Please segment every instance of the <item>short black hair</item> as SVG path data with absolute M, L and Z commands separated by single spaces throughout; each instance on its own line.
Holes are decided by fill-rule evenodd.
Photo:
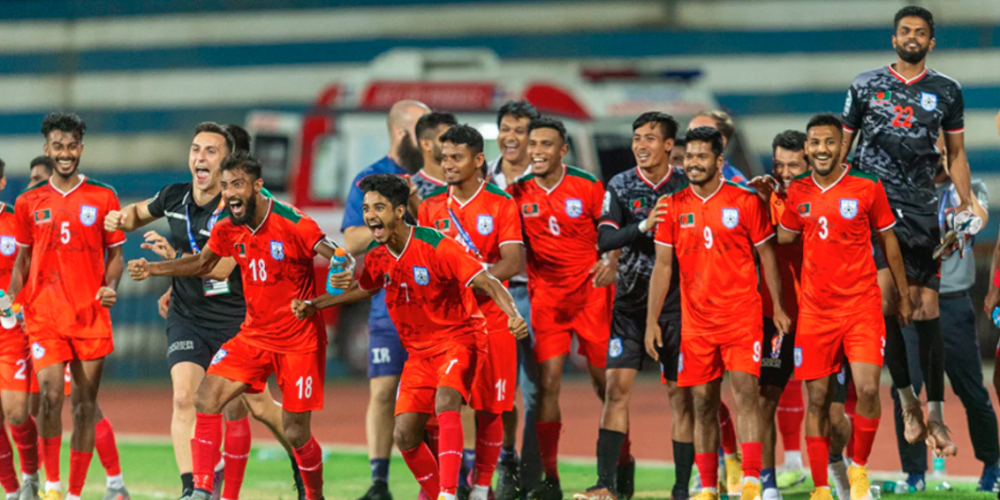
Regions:
M 499 109 L 497 117 L 497 126 L 499 127 L 504 116 L 510 115 L 517 119 L 526 118 L 533 120 L 541 116 L 540 114 L 532 104 L 525 100 L 519 101 L 508 101 Z
M 651 123 L 656 123 L 660 125 L 662 133 L 664 139 L 669 139 L 674 137 L 677 133 L 679 127 L 677 122 L 671 115 L 661 112 L 652 111 L 641 114 L 633 123 L 632 126 L 633 132 L 644 125 Z
M 674 147 L 685 147 L 687 142 L 685 137 L 683 136 L 676 136 L 674 140 Z
M 832 126 L 841 132 L 843 125 L 840 119 L 835 115 L 828 113 L 821 113 L 813 116 L 806 125 L 806 133 L 812 128 L 820 126 Z
M 407 206 L 410 192 L 408 184 L 402 177 L 391 174 L 375 174 L 363 178 L 359 184 L 359 188 L 363 193 L 376 192 L 388 199 L 394 209 L 399 206 Z
M 424 138 L 424 134 L 430 131 L 436 131 L 439 126 L 444 125 L 452 126 L 457 125 L 457 120 L 454 114 L 446 112 L 433 112 L 422 115 L 418 120 L 415 126 L 415 132 L 417 140 Z
M 227 124 L 223 126 L 224 130 L 230 134 L 234 141 L 234 147 L 233 152 L 240 152 L 251 153 L 251 138 L 247 130 L 240 126 L 235 124 Z
M 533 130 L 548 128 L 557 131 L 564 142 L 566 141 L 567 132 L 563 122 L 557 118 L 546 116 L 542 116 L 533 119 L 529 122 L 528 129 L 529 136 Z
M 86 130 L 86 124 L 79 116 L 73 113 L 68 113 L 54 112 L 47 115 L 42 122 L 41 131 L 42 135 L 47 139 L 50 132 L 54 130 L 59 130 L 63 132 L 72 133 L 77 135 L 78 140 L 82 141 Z
M 772 155 L 779 146 L 783 149 L 794 152 L 803 151 L 806 139 L 806 134 L 798 130 L 786 130 L 775 136 L 772 142 Z
M 452 126 L 441 138 L 441 142 L 450 142 L 456 145 L 464 144 L 469 148 L 473 155 L 480 154 L 483 150 L 484 144 L 484 140 L 480 132 L 473 127 L 467 124 Z
M 42 164 L 45 168 L 47 173 L 51 175 L 55 169 L 55 161 L 51 158 L 45 155 L 41 155 L 36 157 L 30 162 L 29 171 L 35 167 Z
M 255 181 L 261 178 L 262 174 L 262 166 L 258 159 L 246 152 L 238 151 L 227 156 L 223 161 L 220 168 L 222 172 L 234 170 L 243 170 Z
M 723 151 L 723 137 L 721 132 L 714 128 L 705 126 L 692 129 L 687 131 L 686 136 L 686 144 L 693 142 L 705 142 L 710 144 L 712 150 L 716 157 L 720 156 Z
M 195 127 L 193 137 L 195 137 L 201 133 L 214 133 L 223 137 L 226 144 L 228 153 L 233 154 L 236 150 L 234 136 L 221 125 L 215 122 L 202 122 Z
M 934 38 L 935 30 L 935 26 L 932 13 L 928 10 L 922 7 L 912 5 L 901 8 L 894 16 L 894 33 L 898 28 L 899 24 L 904 17 L 918 17 L 924 20 L 929 25 L 930 33 L 930 38 Z

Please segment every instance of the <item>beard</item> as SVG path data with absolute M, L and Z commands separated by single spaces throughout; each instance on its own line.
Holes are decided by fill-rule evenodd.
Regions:
M 251 195 L 250 198 L 244 201 L 244 214 L 239 217 L 232 217 L 232 223 L 237 226 L 244 225 L 248 223 L 255 213 L 257 204 L 255 195 Z
M 59 175 L 64 180 L 68 179 L 76 175 L 78 170 L 79 164 L 78 160 L 73 163 L 73 167 L 70 171 L 65 173 L 61 171 L 58 167 L 53 170 L 55 174 Z M 54 160 L 58 163 L 59 159 L 54 157 Z
M 401 167 L 411 174 L 418 172 L 423 166 L 423 158 L 422 151 L 415 144 L 412 137 L 408 131 L 403 139 L 397 147 L 396 155 Z
M 688 183 L 698 186 L 702 186 L 706 184 L 716 177 L 718 174 L 717 168 L 716 170 L 706 169 L 705 172 L 706 174 L 703 180 L 697 181 L 693 180 L 689 178 Z
M 896 50 L 898 56 L 904 61 L 910 64 L 914 64 L 918 63 L 924 59 L 928 52 L 928 48 L 922 47 L 918 50 L 914 52 L 905 50 L 904 46 L 900 45 Z

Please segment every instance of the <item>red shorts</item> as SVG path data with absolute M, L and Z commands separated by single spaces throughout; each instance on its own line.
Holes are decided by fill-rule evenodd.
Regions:
M 79 338 L 59 336 L 47 336 L 43 338 L 30 337 L 33 369 L 37 372 L 51 365 L 58 363 L 63 363 L 76 360 L 83 361 L 97 360 L 106 357 L 114 351 L 114 342 L 111 336 L 104 338 Z
M 471 391 L 475 378 L 478 358 L 480 354 L 479 349 L 475 344 L 456 344 L 449 345 L 443 352 L 423 357 L 410 356 L 404 364 L 396 399 L 395 414 L 412 413 L 435 414 L 436 393 L 439 387 L 447 387 L 458 391 L 466 401 L 470 401 Z
M 587 301 L 581 306 L 566 308 L 567 303 L 580 303 L 579 299 L 568 299 L 559 303 L 553 303 L 552 298 L 537 290 L 532 293 L 531 300 L 532 307 L 531 322 L 535 338 L 534 350 L 537 363 L 570 353 L 574 333 L 579 343 L 578 353 L 586 357 L 590 365 L 605 369 L 610 332 L 614 287 L 590 288 L 591 292 Z
M 473 409 L 498 414 L 513 409 L 517 377 L 517 345 L 515 337 L 505 328 L 501 330 L 492 330 L 487 335 L 487 351 L 483 361 L 477 363 L 477 370 L 470 405 Z
M 821 316 L 811 315 L 800 312 L 796 332 L 794 358 L 796 379 L 808 381 L 817 379 L 840 372 L 842 360 L 845 355 L 850 363 L 860 362 L 882 366 L 883 362 L 885 342 L 885 325 L 880 306 L 866 310 L 847 313 L 836 312 Z
M 751 318 L 726 332 L 705 334 L 697 333 L 693 334 L 682 330 L 681 339 L 681 351 L 678 363 L 678 386 L 685 387 L 701 385 L 719 378 L 727 371 L 737 371 L 759 376 L 762 347 L 763 330 L 762 317 L 758 315 L 755 320 Z
M 224 343 L 211 362 L 207 374 L 220 376 L 233 381 L 243 382 L 249 386 L 246 392 L 259 393 L 265 389 L 267 381 L 271 374 L 275 375 L 282 394 L 282 408 L 290 412 L 301 413 L 323 409 L 326 354 L 325 346 L 321 346 L 314 352 L 301 354 L 281 353 L 264 349 L 246 342 L 242 333 L 237 336 Z

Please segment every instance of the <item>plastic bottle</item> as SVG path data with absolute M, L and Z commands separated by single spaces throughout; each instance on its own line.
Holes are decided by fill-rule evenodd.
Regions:
M 934 456 L 932 462 L 932 476 L 937 477 L 942 477 L 946 475 L 946 470 L 945 457 L 941 456 Z
M 344 290 L 340 288 L 335 288 L 331 286 L 330 279 L 333 275 L 343 272 L 347 267 L 347 256 L 346 251 L 341 247 L 336 248 L 333 256 L 331 260 L 328 277 L 326 285 L 326 290 L 329 295 L 340 295 Z
M 17 324 L 17 319 L 13 310 L 12 309 L 12 304 L 10 298 L 4 290 L 0 290 L 0 311 L 2 311 L 3 315 L 0 319 L 0 324 L 6 329 L 13 329 Z
M 1000 329 L 1000 307 L 996 307 L 993 311 L 991 317 L 992 315 L 992 320 L 995 326 L 999 327 Z

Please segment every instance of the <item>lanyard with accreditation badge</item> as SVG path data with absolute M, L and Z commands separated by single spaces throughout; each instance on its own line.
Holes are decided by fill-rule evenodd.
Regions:
M 203 288 L 205 296 L 216 296 L 230 293 L 230 288 L 228 280 L 218 280 L 203 278 Z M 196 241 L 192 229 L 191 220 L 190 205 L 186 205 L 186 226 L 190 247 L 194 254 L 200 253 L 200 248 Z M 220 198 L 219 206 L 213 212 L 209 219 L 207 228 L 210 232 L 223 211 L 225 207 L 224 199 Z

